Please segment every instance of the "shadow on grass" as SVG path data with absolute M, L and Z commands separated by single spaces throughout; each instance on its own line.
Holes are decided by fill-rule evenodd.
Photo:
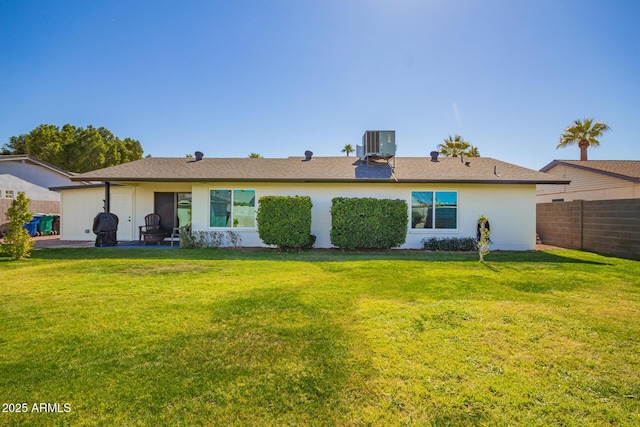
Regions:
M 137 247 L 123 246 L 108 248 L 59 248 L 43 249 L 32 252 L 31 258 L 47 260 L 102 259 L 126 259 L 191 260 L 231 261 L 235 260 L 317 262 L 372 261 L 380 260 L 391 261 L 459 262 L 479 263 L 478 255 L 472 252 L 433 252 L 417 250 L 360 251 L 344 251 L 333 249 L 317 249 L 301 252 L 285 252 L 273 249 L 254 248 L 232 249 L 181 249 L 156 247 L 150 248 L 142 246 Z M 557 250 L 553 251 L 496 251 L 488 255 L 485 263 L 488 269 L 499 271 L 494 264 L 519 262 L 528 263 L 574 263 L 596 265 L 613 265 L 601 256 L 581 251 Z M 10 258 L 0 258 L 0 262 L 8 262 Z
M 326 311 L 301 299 L 297 293 L 279 289 L 253 291 L 231 298 L 185 307 L 200 308 L 210 316 L 196 327 L 181 314 L 182 306 L 172 307 L 164 302 L 157 307 L 178 326 L 168 330 L 161 328 L 144 332 L 124 326 L 118 331 L 105 322 L 87 332 L 76 329 L 56 332 L 55 352 L 50 340 L 35 340 L 39 348 L 17 361 L 4 367 L 5 376 L 0 382 L 8 392 L 24 396 L 25 390 L 52 395 L 65 391 L 65 396 L 76 394 L 71 399 L 74 409 L 66 423 L 80 423 L 83 413 L 93 416 L 107 425 L 179 424 L 195 412 L 200 419 L 216 419 L 220 425 L 233 425 L 239 414 L 247 418 L 250 425 L 304 425 L 306 420 L 325 420 L 330 425 L 341 425 L 339 412 L 350 370 L 345 364 L 349 348 L 349 336 Z M 161 315 L 147 315 L 133 309 L 123 309 L 128 316 L 140 316 L 140 322 L 151 321 Z M 96 308 L 97 319 L 103 316 L 107 308 Z M 92 403 L 88 407 L 77 398 L 79 394 Z

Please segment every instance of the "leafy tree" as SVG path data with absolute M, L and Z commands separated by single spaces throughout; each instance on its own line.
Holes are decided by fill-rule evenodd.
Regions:
M 31 221 L 33 216 L 29 209 L 29 199 L 21 192 L 12 202 L 6 213 L 8 220 L 7 227 L 8 231 L 4 238 L 4 242 L 2 245 L 2 252 L 8 255 L 14 260 L 18 260 L 24 257 L 28 257 L 33 246 L 33 239 L 23 227 L 23 225 Z
M 25 137 L 25 135 L 21 135 L 17 136 L 11 136 L 9 142 L 3 146 L 1 154 L 5 155 L 16 154 L 23 154 L 27 152 Z
M 341 151 L 341 152 L 346 153 L 346 156 L 349 157 L 349 154 L 354 152 L 355 150 L 351 144 L 346 144 Z
M 263 156 L 257 153 L 251 153 L 247 156 L 250 158 L 263 158 Z
M 582 120 L 578 119 L 573 122 L 571 126 L 567 127 L 564 131 L 556 148 L 563 148 L 577 143 L 580 150 L 580 160 L 588 161 L 587 154 L 587 150 L 589 146 L 599 146 L 600 142 L 598 138 L 605 132 L 610 130 L 610 127 L 606 124 L 602 122 L 594 122 L 594 118 L 585 118 Z
M 28 154 L 38 158 L 62 169 L 80 173 L 106 167 L 113 166 L 142 158 L 143 150 L 139 141 L 129 138 L 121 139 L 113 135 L 111 131 L 103 127 L 95 128 L 90 125 L 84 128 L 66 124 L 61 128 L 53 125 L 42 124 L 29 133 L 11 137 L 8 143 L 2 147 L 2 154 Z
M 458 155 L 462 155 L 470 157 L 478 157 L 480 156 L 477 148 L 472 146 L 469 142 L 465 141 L 463 137 L 459 135 L 452 136 L 450 134 L 449 137 L 443 140 L 444 144 L 439 144 L 438 149 L 441 154 L 447 157 L 458 157 Z M 474 153 L 478 154 L 477 156 L 474 155 Z

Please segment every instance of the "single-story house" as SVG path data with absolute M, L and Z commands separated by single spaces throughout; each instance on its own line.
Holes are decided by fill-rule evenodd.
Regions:
M 53 186 L 60 186 L 79 185 L 71 180 L 73 174 L 34 157 L 25 154 L 23 155 L 0 155 L 0 224 L 6 222 L 6 212 L 13 200 L 20 193 L 24 193 L 26 197 L 30 199 L 30 210 L 35 213 L 60 214 L 60 192 L 48 189 Z
M 571 183 L 560 185 L 552 185 L 542 184 L 537 187 L 537 203 L 562 202 L 569 202 L 575 200 L 597 200 L 630 199 L 640 198 L 640 160 L 590 160 L 586 161 L 554 160 L 539 170 L 554 178 L 569 180 Z
M 62 209 L 61 240 L 91 240 L 95 237 L 91 232 L 93 218 L 106 207 L 119 217 L 118 241 L 138 240 L 138 228 L 149 213 L 158 213 L 166 230 L 178 226 L 180 205 L 190 204 L 192 231 L 233 231 L 239 234 L 243 247 L 265 247 L 257 232 L 256 215 L 261 197 L 270 195 L 309 196 L 312 202 L 312 233 L 317 237 L 315 248 L 332 248 L 330 239 L 332 199 L 336 197 L 370 197 L 382 199 L 401 199 L 407 202 L 408 227 L 406 243 L 401 248 L 421 248 L 423 239 L 429 237 L 475 237 L 478 217 L 483 214 L 490 218 L 492 249 L 515 250 L 534 250 L 536 242 L 536 184 L 568 184 L 567 180 L 490 158 L 413 158 L 397 157 L 378 161 L 348 157 L 314 157 L 308 152 L 306 157 L 268 158 L 148 158 L 78 175 L 73 180 L 98 181 L 106 184 L 104 188 L 62 189 Z

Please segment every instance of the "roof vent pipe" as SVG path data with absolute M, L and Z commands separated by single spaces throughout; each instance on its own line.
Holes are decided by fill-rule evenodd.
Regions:
M 305 156 L 305 160 L 307 161 L 310 161 L 312 159 L 313 153 L 313 152 L 308 150 L 304 152 Z
M 195 157 L 196 161 L 199 161 L 203 159 L 204 154 L 202 152 L 198 151 L 195 152 Z
M 439 151 L 433 151 L 431 153 L 430 151 L 431 161 L 434 162 L 438 162 Z

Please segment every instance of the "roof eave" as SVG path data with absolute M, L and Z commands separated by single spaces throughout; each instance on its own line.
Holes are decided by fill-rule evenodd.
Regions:
M 130 177 L 90 177 L 91 181 L 110 182 L 256 182 L 267 183 L 271 182 L 312 183 L 414 183 L 418 184 L 423 183 L 445 183 L 468 184 L 553 184 L 561 185 L 564 184 L 569 184 L 571 180 L 532 180 L 510 179 L 406 179 L 380 178 L 347 178 L 343 179 L 337 178 L 328 179 L 324 178 L 274 178 L 270 179 L 262 178 L 228 178 L 221 177 L 199 178 L 152 178 Z M 72 179 L 72 181 L 85 181 L 89 178 L 85 177 L 82 179 Z
M 62 175 L 68 178 L 75 176 L 72 172 L 64 170 L 56 166 L 44 161 L 27 154 L 22 154 L 20 155 L 3 155 L 4 157 L 1 161 L 28 161 L 32 163 L 53 171 Z
M 595 173 L 636 183 L 640 183 L 640 177 L 634 177 L 620 174 L 612 172 L 605 171 L 587 166 L 564 162 L 557 160 L 552 161 L 552 162 L 540 169 L 540 172 L 546 172 L 556 166 L 561 165 Z

